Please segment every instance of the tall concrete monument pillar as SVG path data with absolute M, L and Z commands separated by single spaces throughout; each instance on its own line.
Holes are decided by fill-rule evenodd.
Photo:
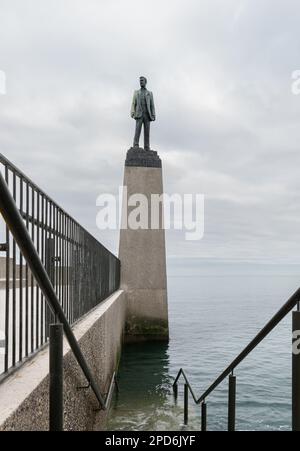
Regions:
M 125 291 L 127 296 L 126 341 L 167 340 L 169 338 L 167 292 L 165 233 L 163 222 L 163 208 L 162 201 L 159 205 L 159 220 L 157 214 L 157 202 L 153 207 L 152 195 L 163 195 L 162 165 L 161 160 L 155 151 L 134 147 L 128 151 L 125 164 L 123 205 L 122 210 L 122 226 L 120 237 L 119 257 L 121 261 L 121 288 Z M 137 213 L 137 206 L 145 209 L 145 202 L 139 202 L 140 195 L 147 200 L 148 210 L 148 221 L 145 225 L 145 215 Z M 132 227 L 132 219 L 136 219 L 140 220 L 140 227 Z

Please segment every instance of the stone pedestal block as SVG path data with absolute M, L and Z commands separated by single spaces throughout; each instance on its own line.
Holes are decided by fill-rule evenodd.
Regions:
M 160 220 L 155 230 L 151 229 L 151 194 L 163 195 L 162 166 L 161 161 L 156 152 L 139 149 L 129 149 L 125 165 L 124 184 L 126 189 L 123 200 L 122 215 L 122 223 L 124 228 L 127 223 L 131 212 L 137 207 L 128 205 L 128 200 L 132 195 L 139 194 L 144 195 L 148 202 L 148 228 L 139 228 L 134 230 L 129 227 L 122 229 L 120 235 L 120 244 L 119 257 L 121 261 L 121 286 L 127 296 L 126 333 L 126 341 L 161 340 L 169 340 L 167 293 L 166 258 L 165 239 L 165 231 L 163 225 L 163 207 L 161 202 L 160 209 Z

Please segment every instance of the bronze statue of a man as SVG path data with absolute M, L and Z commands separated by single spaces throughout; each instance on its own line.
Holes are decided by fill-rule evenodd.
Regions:
M 156 117 L 153 95 L 154 94 L 146 89 L 147 81 L 146 77 L 140 77 L 140 83 L 141 89 L 134 92 L 131 113 L 131 117 L 136 120 L 136 128 L 134 140 L 134 147 L 139 147 L 140 136 L 141 134 L 142 125 L 144 125 L 144 150 L 150 150 L 150 122 L 155 121 Z

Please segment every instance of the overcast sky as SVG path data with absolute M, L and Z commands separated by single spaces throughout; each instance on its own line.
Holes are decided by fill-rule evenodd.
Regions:
M 124 159 L 133 137 L 134 122 L 129 115 L 132 93 L 138 86 L 138 77 L 143 74 L 149 78 L 148 88 L 154 92 L 158 119 L 152 129 L 152 148 L 158 151 L 163 160 L 165 191 L 169 193 L 204 193 L 206 198 L 205 238 L 198 242 L 186 242 L 183 233 L 168 232 L 168 256 L 186 256 L 235 261 L 300 262 L 300 97 L 291 94 L 292 72 L 300 68 L 300 4 L 298 0 L 53 0 L 0 0 L 0 67 L 7 75 L 7 96 L 0 96 L 0 152 L 10 159 L 107 246 L 115 252 L 118 246 L 118 233 L 96 231 L 96 196 L 104 192 L 116 192 L 122 183 Z

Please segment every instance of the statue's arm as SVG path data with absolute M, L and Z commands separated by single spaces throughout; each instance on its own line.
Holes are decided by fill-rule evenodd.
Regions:
M 153 120 L 157 119 L 156 118 L 156 113 L 154 101 L 153 93 L 151 93 L 151 108 Z
M 133 118 L 135 117 L 136 107 L 136 103 L 137 101 L 136 96 L 136 92 L 134 92 L 132 104 L 131 111 L 131 117 Z

